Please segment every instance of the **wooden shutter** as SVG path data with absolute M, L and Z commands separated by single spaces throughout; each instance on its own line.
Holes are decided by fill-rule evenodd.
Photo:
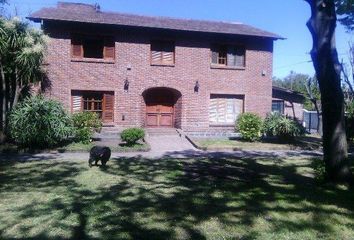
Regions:
M 217 111 L 218 99 L 216 98 L 210 98 L 209 109 L 209 121 L 212 123 L 217 123 Z
M 232 95 L 211 95 L 210 99 L 209 110 L 209 122 L 211 123 L 226 124 L 234 124 L 235 121 L 239 115 L 239 114 L 243 112 L 243 98 L 241 97 L 236 96 Z
M 226 101 L 226 121 L 224 122 L 229 123 L 234 123 L 236 119 L 235 118 L 236 114 L 235 111 L 236 113 L 235 104 L 235 99 L 233 98 L 227 98 Z
M 237 48 L 235 53 L 236 55 L 236 63 L 235 61 L 236 66 L 240 67 L 244 67 L 245 65 L 245 49 L 241 47 L 239 48 Z
M 236 51 L 237 51 L 235 47 L 233 46 L 228 46 L 227 53 L 227 66 L 233 67 L 236 66 Z
M 226 123 L 226 99 L 224 98 L 218 98 L 218 123 Z
M 115 59 L 115 41 L 113 37 L 106 37 L 104 41 L 104 54 L 103 54 L 105 59 Z
M 152 50 L 151 53 L 151 63 L 153 64 L 157 64 L 161 63 L 161 51 Z
M 218 64 L 218 50 L 216 46 L 212 46 L 211 51 L 211 58 L 212 64 Z
M 151 42 L 151 64 L 174 64 L 175 47 L 173 42 L 161 41 L 153 41 L 155 42 Z
M 157 41 L 153 41 L 152 43 L 151 41 L 151 64 L 160 64 L 162 59 L 162 51 L 161 42 Z
M 103 122 L 114 122 L 114 97 L 113 93 L 105 93 L 103 97 L 103 113 L 102 118 Z
M 162 58 L 162 62 L 165 64 L 173 64 L 174 62 L 174 49 L 175 51 L 174 43 L 172 42 L 164 42 L 163 47 Z
M 83 107 L 82 100 L 82 96 L 78 94 L 74 94 L 76 95 L 72 95 L 72 113 L 76 113 L 81 112 Z
M 72 56 L 74 58 L 82 58 L 83 56 L 83 51 L 82 38 L 79 36 L 73 36 L 71 40 Z

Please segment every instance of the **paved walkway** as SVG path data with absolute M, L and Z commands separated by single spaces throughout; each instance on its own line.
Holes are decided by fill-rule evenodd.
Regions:
M 152 153 L 153 152 L 158 152 L 179 151 L 197 151 L 197 150 L 184 136 L 180 136 L 177 134 L 173 135 L 157 135 L 147 136 L 146 140 L 150 145 Z
M 150 152 L 130 153 L 112 153 L 111 158 L 129 157 L 135 157 L 153 159 L 160 159 L 165 157 L 172 158 L 182 158 L 205 157 L 211 157 L 215 158 L 220 157 L 233 157 L 242 158 L 259 157 L 280 158 L 297 156 L 312 157 L 316 156 L 320 156 L 323 154 L 321 152 L 309 151 L 244 151 L 205 151 L 195 150 L 173 151 L 161 151 L 155 150 Z M 89 159 L 89 153 L 61 153 L 54 152 L 50 153 L 30 154 L 0 154 L 0 161 L 5 160 L 25 161 L 48 160 L 80 159 L 85 160 Z

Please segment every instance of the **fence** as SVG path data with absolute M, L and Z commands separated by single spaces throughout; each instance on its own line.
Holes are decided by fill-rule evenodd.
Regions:
M 304 109 L 304 114 L 303 125 L 309 133 L 316 133 L 318 128 L 319 123 L 318 120 L 318 115 L 316 111 L 308 111 Z

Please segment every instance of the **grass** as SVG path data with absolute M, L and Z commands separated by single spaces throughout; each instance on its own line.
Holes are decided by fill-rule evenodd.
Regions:
M 61 152 L 89 152 L 92 147 L 96 145 L 95 144 L 91 142 L 90 143 L 72 142 L 74 143 L 70 143 L 62 147 L 58 148 L 58 151 Z
M 119 144 L 119 146 L 117 142 L 114 142 L 114 144 L 110 143 L 106 144 L 110 148 L 112 152 L 142 152 L 149 151 L 150 149 L 149 145 L 145 143 L 138 143 L 129 146 L 124 144 Z M 97 143 L 94 142 L 86 144 L 84 143 L 71 143 L 65 146 L 58 149 L 58 151 L 63 152 L 89 152 L 92 147 Z
M 97 144 L 96 142 L 86 143 L 78 143 L 72 142 L 60 147 L 51 149 L 41 149 L 43 150 L 35 149 L 24 149 L 19 147 L 14 144 L 7 143 L 5 144 L 0 145 L 0 153 L 24 153 L 31 152 L 29 153 L 51 152 L 55 151 L 62 152 L 89 152 L 91 148 Z M 150 146 L 146 143 L 145 142 L 137 143 L 131 146 L 123 145 L 125 144 L 119 144 L 118 146 L 118 142 L 113 142 L 115 143 L 109 143 L 106 145 L 110 147 L 112 152 L 145 152 L 150 150 Z
M 86 159 L 78 159 L 56 160 L 40 157 L 33 161 L 27 161 L 24 157 L 0 162 L 0 239 L 154 239 L 317 239 L 354 239 L 354 191 L 344 186 L 316 185 L 311 167 L 313 159 L 309 156 L 303 157 L 289 155 L 285 158 L 278 158 L 269 153 L 254 157 L 236 158 L 226 154 L 202 156 L 183 159 L 175 159 L 170 156 L 154 160 L 142 158 L 118 158 L 109 160 L 107 168 L 94 167 L 89 168 Z
M 265 140 L 257 142 L 248 142 L 237 139 L 205 138 L 196 138 L 191 140 L 201 149 L 208 150 L 294 150 L 299 149 L 312 150 L 316 150 L 320 148 L 322 143 L 320 137 L 316 136 L 307 136 L 305 137 L 299 137 L 294 141 L 289 143 L 274 141 L 276 140 Z

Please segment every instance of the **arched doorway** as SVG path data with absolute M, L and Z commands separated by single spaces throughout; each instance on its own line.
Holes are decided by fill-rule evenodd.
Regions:
M 180 117 L 180 113 L 181 105 L 180 101 L 181 97 L 181 93 L 177 90 L 169 88 L 159 87 L 147 89 L 143 93 L 144 101 L 146 106 L 145 111 L 145 127 L 177 127 Z

